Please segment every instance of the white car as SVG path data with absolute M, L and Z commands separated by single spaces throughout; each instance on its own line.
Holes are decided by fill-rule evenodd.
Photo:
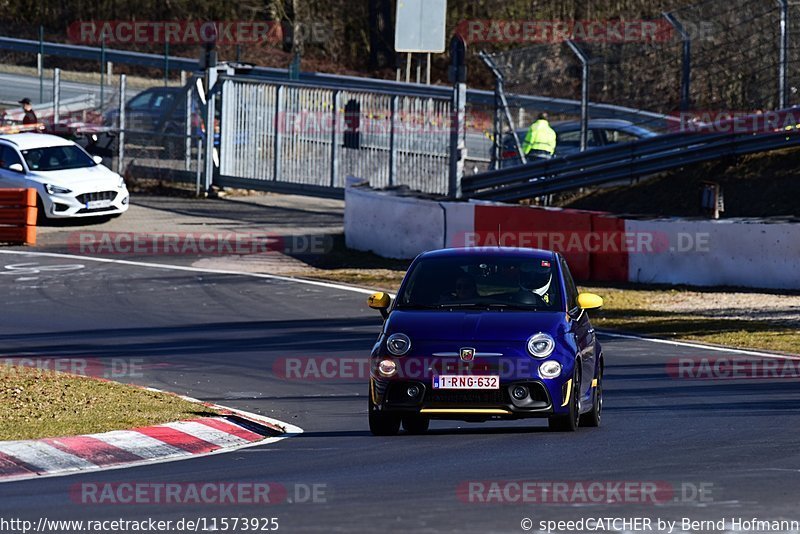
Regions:
M 0 135 L 0 188 L 36 188 L 41 204 L 41 211 L 49 218 L 65 218 L 110 215 L 118 215 L 127 211 L 129 204 L 129 193 L 121 176 L 100 164 L 103 159 L 98 156 L 92 157 L 82 148 L 73 142 L 57 136 L 37 133 L 22 133 L 10 135 Z

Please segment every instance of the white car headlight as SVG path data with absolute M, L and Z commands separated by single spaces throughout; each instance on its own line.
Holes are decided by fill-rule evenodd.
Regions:
M 562 368 L 561 364 L 554 360 L 550 360 L 542 363 L 539 368 L 539 373 L 542 378 L 557 378 L 561 373 Z
M 379 362 L 378 369 L 381 375 L 388 377 L 392 376 L 396 373 L 397 369 L 396 364 L 393 360 L 386 359 Z
M 46 190 L 48 194 L 65 194 L 73 192 L 69 189 L 64 187 L 48 184 L 44 184 Z
M 543 358 L 549 356 L 555 350 L 555 344 L 554 340 L 550 335 L 540 332 L 530 337 L 527 342 L 527 349 L 532 356 L 539 358 Z
M 397 356 L 401 356 L 407 353 L 411 347 L 411 341 L 407 335 L 400 333 L 396 333 L 389 336 L 386 343 L 387 349 L 390 353 Z
M 126 186 L 124 178 L 123 179 L 120 175 L 118 185 L 117 187 L 120 189 L 124 189 Z

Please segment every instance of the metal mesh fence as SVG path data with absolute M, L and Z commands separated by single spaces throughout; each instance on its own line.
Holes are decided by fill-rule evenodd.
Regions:
M 612 117 L 601 105 L 607 104 L 651 112 L 645 116 L 625 115 L 627 121 L 656 132 L 671 131 L 692 116 L 706 120 L 732 113 L 755 112 L 800 104 L 800 71 L 800 4 L 751 0 L 730 0 L 724 3 L 706 0 L 679 8 L 652 21 L 658 30 L 647 38 L 599 40 L 574 38 L 573 42 L 589 60 L 588 93 L 590 121 Z M 565 40 L 523 46 L 488 54 L 504 78 L 505 91 L 512 106 L 512 115 L 520 131 L 529 125 L 536 113 L 549 107 L 561 109 L 550 120 L 578 120 L 579 106 L 547 106 L 547 100 L 565 99 L 576 101 L 580 100 L 582 77 L 581 62 Z M 540 105 L 520 105 L 513 94 L 545 96 Z M 786 34 L 781 33 L 782 19 L 786 21 Z M 594 139 L 590 131 L 589 144 Z

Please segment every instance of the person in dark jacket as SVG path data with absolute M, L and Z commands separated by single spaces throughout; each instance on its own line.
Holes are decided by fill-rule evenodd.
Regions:
M 22 125 L 35 124 L 39 122 L 34 111 L 33 110 L 30 99 L 24 98 L 18 102 L 22 104 L 25 114 L 22 123 L 24 124 Z

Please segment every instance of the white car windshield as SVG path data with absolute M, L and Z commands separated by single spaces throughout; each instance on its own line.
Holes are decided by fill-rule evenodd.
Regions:
M 78 147 L 73 145 L 66 145 L 23 150 L 22 154 L 28 166 L 31 171 L 50 171 L 71 169 L 95 166 L 96 164 L 88 154 Z

